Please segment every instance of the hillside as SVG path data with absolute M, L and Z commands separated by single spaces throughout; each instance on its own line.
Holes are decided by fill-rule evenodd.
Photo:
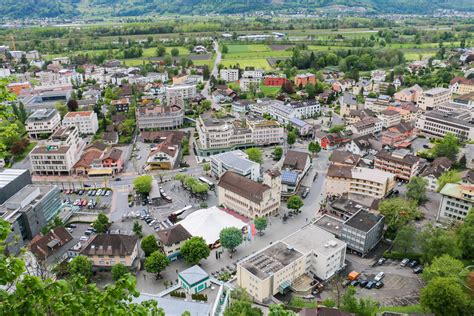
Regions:
M 474 2 L 470 0 L 447 1 L 443 0 L 319 0 L 24 0 L 20 1 L 12 0 L 1 0 L 0 5 L 0 16 L 15 18 L 60 17 L 93 16 L 137 16 L 149 14 L 195 14 L 218 13 L 224 14 L 263 11 L 293 12 L 297 10 L 304 9 L 311 11 L 336 5 L 343 5 L 347 7 L 362 8 L 368 12 L 385 13 L 427 13 L 439 9 L 474 10 Z

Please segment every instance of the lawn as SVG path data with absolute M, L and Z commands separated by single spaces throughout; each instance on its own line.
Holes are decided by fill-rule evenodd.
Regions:
M 257 69 L 261 69 L 268 70 L 272 69 L 267 60 L 263 58 L 260 59 L 257 58 L 253 59 L 223 59 L 221 62 L 222 65 L 227 68 L 231 67 L 237 64 L 239 64 L 241 68 L 249 67 L 253 67 Z
M 404 55 L 406 60 L 409 61 L 415 61 L 428 58 L 429 58 L 433 56 L 437 54 L 434 52 L 418 52 L 420 53 L 414 52 L 405 52 Z M 421 55 L 421 59 L 420 58 Z
M 196 66 L 198 66 L 207 65 L 211 71 L 214 64 L 214 59 L 210 59 L 208 60 L 194 60 L 193 63 Z
M 148 60 L 144 59 L 121 59 L 121 61 L 124 65 L 129 67 L 140 66 L 148 63 Z
M 278 93 L 280 91 L 281 87 L 275 86 L 266 86 L 262 84 L 260 87 L 260 90 L 264 93 L 266 97 L 275 97 Z
M 251 52 L 247 52 L 233 53 L 223 54 L 223 59 L 242 59 L 261 58 L 267 58 L 276 57 L 274 58 L 283 57 L 291 57 L 293 52 L 289 51 L 281 50 L 283 51 L 269 51 Z
M 315 45 L 308 45 L 308 50 L 313 51 L 327 51 L 332 50 L 334 51 L 347 49 L 351 49 L 353 47 L 341 46 L 333 46 Z
M 175 47 L 166 47 L 166 52 L 167 54 L 171 54 L 171 50 L 174 48 L 178 48 L 179 52 L 179 56 L 189 55 L 190 53 L 190 51 L 185 47 L 181 46 L 177 46 Z M 151 48 L 147 48 L 143 49 L 143 56 L 141 57 L 156 57 L 156 47 L 149 47 Z
M 379 308 L 378 312 L 389 312 L 408 313 L 424 313 L 427 311 L 424 311 L 420 305 L 410 305 L 408 306 L 393 306 L 383 307 Z
M 261 52 L 272 51 L 270 47 L 268 45 L 264 44 L 243 44 L 241 45 L 227 45 L 228 49 L 228 53 L 232 54 L 233 53 L 242 53 L 257 52 Z

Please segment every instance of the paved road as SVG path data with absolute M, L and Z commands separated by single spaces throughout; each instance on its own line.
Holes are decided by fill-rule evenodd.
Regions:
M 222 54 L 219 50 L 218 42 L 214 40 L 214 50 L 216 54 L 216 56 L 212 71 L 211 70 L 210 75 L 215 77 L 217 80 L 218 76 L 218 66 L 220 63 L 222 58 Z M 205 86 L 201 92 L 203 96 L 212 101 L 212 108 L 219 110 L 221 106 L 217 103 L 215 103 L 210 94 L 210 81 L 211 80 L 207 81 Z

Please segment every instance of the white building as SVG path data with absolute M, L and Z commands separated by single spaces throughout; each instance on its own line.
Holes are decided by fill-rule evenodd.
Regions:
M 383 127 L 383 121 L 379 119 L 370 117 L 367 117 L 362 120 L 353 124 L 348 126 L 348 129 L 351 130 L 354 134 L 358 134 L 362 136 L 367 135 L 371 135 L 376 134 L 382 131 Z
M 98 119 L 97 114 L 93 111 L 81 111 L 77 112 L 68 112 L 64 117 L 62 123 L 63 126 L 75 126 L 80 134 L 87 135 L 92 135 L 96 133 L 99 127 Z
M 383 127 L 386 128 L 396 125 L 400 123 L 402 118 L 400 113 L 397 111 L 388 109 L 383 111 L 378 115 L 378 119 L 380 119 L 383 123 Z
M 262 78 L 241 78 L 239 82 L 241 91 L 245 92 L 250 91 L 253 89 L 258 89 L 262 80 Z
M 320 112 L 320 106 L 319 102 L 315 101 L 309 101 L 305 102 L 294 102 L 287 104 L 285 104 L 274 102 L 270 105 L 268 109 L 268 113 L 279 122 L 283 124 L 288 124 L 292 118 L 304 119 L 313 117 Z
M 471 113 L 468 111 L 464 111 L 454 111 L 449 113 L 438 111 L 429 111 L 421 115 L 416 122 L 416 128 L 423 134 L 429 137 L 444 137 L 447 133 L 451 133 L 458 137 L 461 141 L 472 140 L 474 139 L 474 125 L 471 120 Z
M 256 69 L 258 70 L 245 70 L 242 75 L 242 78 L 256 78 L 263 79 L 264 73 L 265 72 L 261 69 Z
M 239 69 L 221 69 L 220 72 L 220 78 L 225 81 L 228 82 L 234 82 L 239 80 Z
M 30 137 L 36 138 L 41 135 L 50 135 L 59 127 L 61 123 L 61 119 L 60 115 L 58 111 L 54 109 L 38 109 L 33 114 L 28 117 L 25 123 L 26 130 Z
M 448 220 L 464 220 L 468 213 L 470 209 L 474 207 L 474 185 L 451 183 L 447 183 L 441 191 L 442 198 L 438 215 L 437 219 Z
M 425 111 L 430 110 L 435 110 L 438 106 L 451 101 L 451 96 L 452 94 L 450 90 L 445 88 L 440 88 L 438 87 L 422 92 L 418 100 L 418 106 Z
M 254 181 L 258 181 L 260 177 L 260 165 L 257 163 L 248 159 L 248 155 L 244 152 L 240 150 L 235 150 L 229 152 L 213 155 L 210 157 L 211 173 L 214 177 L 219 178 L 227 171 L 232 171 L 240 175 L 250 179 Z
M 168 87 L 166 92 L 167 96 L 167 98 L 170 98 L 174 96 L 179 96 L 184 100 L 190 99 L 195 97 L 197 92 L 196 87 L 196 85 L 192 85 L 184 84 L 182 85 L 174 85 L 170 87 Z

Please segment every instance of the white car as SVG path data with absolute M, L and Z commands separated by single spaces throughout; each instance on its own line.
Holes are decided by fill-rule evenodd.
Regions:
M 102 191 L 101 189 L 98 189 L 96 193 L 96 195 L 101 195 Z
M 108 196 L 111 194 L 111 190 L 107 190 L 105 195 Z
M 80 241 L 87 241 L 89 238 L 86 236 L 81 236 L 80 239 Z
M 385 275 L 384 272 L 381 272 L 377 274 L 374 278 L 374 280 L 378 282 L 379 281 L 383 279 Z

